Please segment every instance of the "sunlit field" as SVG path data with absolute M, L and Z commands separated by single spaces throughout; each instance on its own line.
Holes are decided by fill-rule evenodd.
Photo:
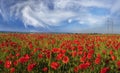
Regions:
M 116 35 L 98 34 L 94 35 L 86 34 L 32 34 L 12 33 L 0 33 L 0 73 L 120 73 L 120 35 Z

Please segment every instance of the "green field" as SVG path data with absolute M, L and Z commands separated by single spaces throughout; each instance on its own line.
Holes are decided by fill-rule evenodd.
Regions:
M 103 34 L 93 34 L 95 35 L 89 34 L 37 34 L 31 33 L 33 34 L 13 33 L 0 33 L 0 73 L 120 73 L 120 35 L 114 35 L 116 34 L 111 35 Z

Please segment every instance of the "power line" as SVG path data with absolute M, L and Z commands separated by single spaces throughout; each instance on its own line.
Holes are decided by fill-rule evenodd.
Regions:
M 112 18 L 107 18 L 106 24 L 107 26 L 107 33 L 113 33 L 114 29 L 114 27 L 113 29 L 114 25 L 113 27 L 114 23 Z

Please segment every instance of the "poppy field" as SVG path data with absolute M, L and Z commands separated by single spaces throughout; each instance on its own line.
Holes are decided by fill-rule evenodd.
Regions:
M 116 35 L 98 34 L 93 35 L 89 34 L 41 34 L 37 34 L 33 33 L 33 34 L 28 33 L 24 34 L 20 33 L 0 33 L 0 73 L 120 73 L 120 35 Z

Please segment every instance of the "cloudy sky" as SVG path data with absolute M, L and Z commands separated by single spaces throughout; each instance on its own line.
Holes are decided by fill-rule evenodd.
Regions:
M 120 19 L 120 0 L 6 0 L 0 0 L 0 31 L 14 31 L 27 32 L 25 31 L 34 32 L 63 32 L 82 33 L 101 33 L 112 32 L 112 25 L 111 24 L 113 23 L 113 32 L 116 33 L 120 33 Z M 110 27 L 108 32 L 107 30 L 107 24 L 110 24 L 111 26 Z

